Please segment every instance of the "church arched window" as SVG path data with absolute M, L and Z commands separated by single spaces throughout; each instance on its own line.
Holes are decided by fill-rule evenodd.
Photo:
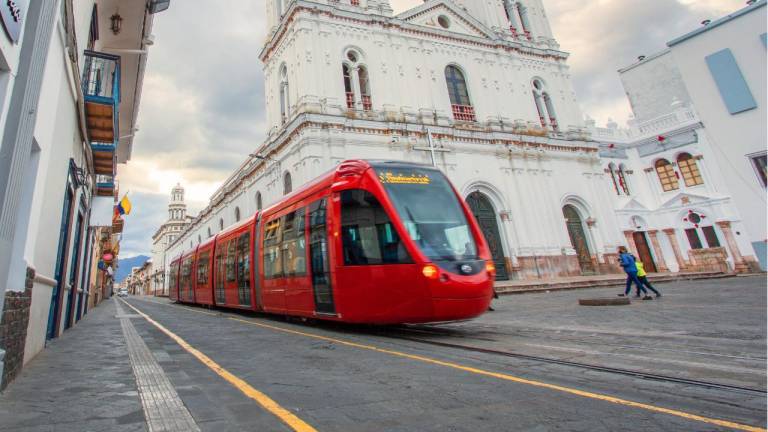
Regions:
M 355 103 L 355 96 L 354 89 L 352 83 L 352 78 L 351 69 L 349 65 L 343 63 L 343 77 L 344 83 L 346 104 L 348 109 L 354 109 Z
M 198 235 L 198 244 L 200 244 L 202 239 L 201 240 L 201 235 Z
M 454 119 L 460 121 L 467 121 L 472 122 L 476 121 L 475 113 L 469 97 L 468 89 L 465 77 L 462 71 L 456 65 L 448 65 L 445 70 L 445 76 Z
M 284 194 L 286 195 L 292 192 L 292 180 L 290 172 L 286 172 L 284 176 Z
M 280 106 L 281 124 L 285 124 L 290 114 L 289 109 L 290 111 L 289 88 L 287 66 L 283 64 L 280 69 L 280 86 L 279 88 Z
M 556 115 L 553 102 L 542 80 L 535 78 L 532 83 L 532 92 L 535 104 L 541 125 L 545 128 L 551 127 L 555 131 L 559 131 L 559 126 Z
M 661 184 L 662 188 L 665 192 L 679 189 L 679 182 L 677 176 L 671 163 L 665 159 L 660 159 L 655 162 L 655 168 Z
M 347 50 L 343 61 L 342 68 L 346 105 L 348 109 L 361 109 L 368 111 L 372 109 L 371 93 L 370 88 L 370 79 L 368 69 L 365 64 L 362 55 L 354 49 Z
M 677 159 L 677 164 L 684 180 L 686 186 L 690 187 L 700 185 L 704 183 L 695 158 L 694 158 L 688 153 L 681 153 Z
M 516 8 L 516 2 L 513 0 L 504 0 L 504 8 L 506 16 L 510 26 L 510 31 L 513 37 L 517 38 L 518 34 L 518 29 L 521 28 L 518 21 L 519 20 Z
M 224 223 L 223 218 L 220 218 L 219 223 L 219 227 L 220 231 L 223 231 L 224 227 Z
M 208 226 L 207 231 L 208 238 L 211 238 L 212 236 L 212 232 L 210 226 L 209 228 Z
M 241 217 L 240 209 L 239 207 L 235 207 L 234 214 L 235 218 L 235 222 L 239 222 Z
M 628 184 L 626 178 L 626 168 L 624 164 L 620 164 L 617 173 L 619 185 L 626 196 L 630 195 Z
M 616 167 L 614 163 L 609 163 L 608 167 L 608 171 L 610 175 L 614 189 L 617 195 L 620 195 L 620 192 L 617 179 L 616 176 Z
M 257 192 L 255 197 L 256 203 L 256 207 L 257 211 L 263 210 L 262 209 L 262 196 L 260 191 L 258 192 Z
M 528 16 L 528 12 L 527 7 L 523 5 L 521 1 L 517 1 L 516 4 L 517 14 L 519 18 L 523 32 L 525 36 L 528 40 L 532 40 L 531 27 Z

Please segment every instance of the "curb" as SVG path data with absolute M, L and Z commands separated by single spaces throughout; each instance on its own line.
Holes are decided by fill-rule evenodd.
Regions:
M 496 287 L 497 294 L 502 295 L 509 295 L 529 293 L 542 293 L 546 292 L 594 288 L 609 288 L 622 287 L 626 284 L 624 279 L 614 279 L 610 280 L 592 280 L 573 282 L 563 282 L 539 283 L 521 287 Z M 675 276 L 649 277 L 649 280 L 654 283 L 677 282 L 682 281 L 706 279 L 719 279 L 737 277 L 732 273 L 709 273 L 705 274 L 694 274 Z

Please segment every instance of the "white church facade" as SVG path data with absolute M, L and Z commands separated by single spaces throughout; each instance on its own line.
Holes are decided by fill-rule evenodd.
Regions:
M 271 31 L 260 56 L 265 68 L 268 138 L 221 187 L 185 233 L 167 251 L 173 257 L 277 199 L 347 159 L 395 159 L 434 164 L 445 172 L 471 206 L 492 247 L 500 279 L 522 279 L 616 272 L 615 249 L 625 241 L 613 214 L 611 197 L 595 143 L 589 141 L 574 93 L 565 54 L 553 38 L 541 0 L 490 2 L 432 0 L 394 17 L 387 0 L 267 1 Z

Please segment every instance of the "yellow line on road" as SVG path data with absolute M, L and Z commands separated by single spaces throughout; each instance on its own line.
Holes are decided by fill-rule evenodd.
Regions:
M 167 335 L 183 348 L 216 373 L 238 389 L 244 394 L 258 403 L 278 418 L 295 431 L 300 432 L 318 432 L 314 428 L 277 403 L 265 394 L 255 389 L 246 382 L 225 369 L 181 338 L 126 301 L 121 299 L 124 303 L 135 311 L 150 323 Z
M 767 432 L 763 428 L 717 419 L 705 417 L 681 411 L 623 399 L 615 397 L 542 382 L 518 377 L 511 375 L 484 370 L 459 364 L 382 348 L 324 336 L 312 333 L 304 332 L 238 318 L 228 318 L 228 319 L 282 332 L 313 338 L 356 348 L 368 350 L 455 369 L 508 381 L 554 390 L 588 398 L 669 415 L 733 429 L 754 432 Z

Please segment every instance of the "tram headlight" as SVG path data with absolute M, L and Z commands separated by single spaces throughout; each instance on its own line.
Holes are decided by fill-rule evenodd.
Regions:
M 495 277 L 496 269 L 494 263 L 491 261 L 487 261 L 486 264 L 486 270 L 490 277 Z
M 436 266 L 431 264 L 427 264 L 429 265 L 425 265 L 422 269 L 422 274 L 428 279 L 437 279 L 439 276 L 439 272 Z

